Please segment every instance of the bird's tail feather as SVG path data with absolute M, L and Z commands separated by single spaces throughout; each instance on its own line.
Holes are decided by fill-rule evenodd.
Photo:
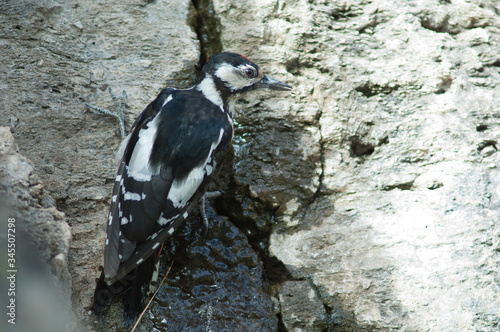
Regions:
M 122 299 L 124 307 L 124 319 L 126 327 L 130 326 L 143 309 L 145 297 L 150 286 L 155 268 L 158 259 L 158 255 L 152 255 L 139 265 L 127 275 L 110 285 L 106 283 L 103 272 L 97 281 L 94 296 L 94 301 L 92 309 L 93 313 L 102 321 L 106 315 L 107 311 L 114 300 L 118 298 Z
M 131 278 L 130 288 L 123 296 L 123 301 L 126 321 L 133 323 L 135 319 L 141 312 L 144 308 L 144 302 L 151 282 L 157 259 L 157 255 L 152 255 L 141 264 L 132 272 L 133 278 Z

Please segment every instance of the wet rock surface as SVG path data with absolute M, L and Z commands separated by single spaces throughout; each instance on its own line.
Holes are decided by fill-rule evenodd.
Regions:
M 500 56 L 500 7 L 493 3 L 477 1 L 332 1 L 225 0 L 160 2 L 22 1 L 0 3 L 1 39 L 0 125 L 10 127 L 23 155 L 28 157 L 58 209 L 64 212 L 73 234 L 68 266 L 73 280 L 73 302 L 77 316 L 92 321 L 87 312 L 102 256 L 104 226 L 114 175 L 113 157 L 120 141 L 115 120 L 90 113 L 82 104 L 88 102 L 106 108 L 114 107 L 107 88 L 119 94 L 126 89 L 128 125 L 163 86 L 187 87 L 195 81 L 196 64 L 210 53 L 225 50 L 244 54 L 259 64 L 269 75 L 295 86 L 291 95 L 268 93 L 261 96 L 248 96 L 237 105 L 234 153 L 215 188 L 224 189 L 224 195 L 213 204 L 222 218 L 213 217 L 209 236 L 202 238 L 196 217 L 173 237 L 161 268 L 163 274 L 174 259 L 173 271 L 143 321 L 142 330 L 174 330 L 191 325 L 201 330 L 249 326 L 248 330 L 411 331 L 491 331 L 499 328 L 500 308 L 498 267 L 500 260 L 498 140 L 500 136 Z M 119 308 L 114 308 L 106 325 L 120 331 Z
M 172 265 L 164 284 L 159 290 L 146 315 L 142 319 L 137 331 L 228 331 L 232 330 L 253 331 L 275 331 L 278 323 L 273 302 L 267 292 L 268 286 L 264 279 L 262 265 L 256 253 L 249 244 L 245 235 L 227 219 L 216 215 L 211 209 L 207 209 L 210 220 L 209 230 L 205 236 L 197 211 L 165 244 L 165 251 L 161 259 L 160 281 Z M 104 320 L 104 324 L 100 325 L 101 330 L 124 329 L 121 302 L 115 301 Z

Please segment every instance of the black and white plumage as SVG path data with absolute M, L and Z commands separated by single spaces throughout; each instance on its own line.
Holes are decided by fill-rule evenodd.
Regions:
M 161 243 L 182 223 L 204 194 L 212 178 L 217 174 L 233 136 L 232 114 L 234 102 L 242 93 L 261 88 L 288 91 L 292 87 L 264 75 L 260 67 L 243 56 L 232 53 L 221 53 L 214 56 L 204 67 L 199 82 L 190 89 L 182 90 L 166 88 L 157 97 L 138 117 L 132 127 L 131 132 L 123 142 L 119 151 L 119 166 L 114 186 L 106 233 L 104 260 L 104 280 L 110 285 L 121 279 L 135 269 L 161 247 Z

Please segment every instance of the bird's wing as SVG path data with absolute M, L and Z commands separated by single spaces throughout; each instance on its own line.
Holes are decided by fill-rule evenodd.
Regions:
M 127 165 L 139 139 L 139 134 L 142 129 L 147 128 L 149 124 L 156 116 L 160 110 L 163 104 L 174 91 L 174 89 L 168 88 L 163 90 L 153 102 L 149 104 L 141 114 L 137 118 L 132 126 L 131 132 L 124 140 L 120 146 L 117 157 L 118 165 L 118 169 L 113 190 L 109 214 L 108 214 L 104 255 L 104 272 L 106 277 L 115 275 L 122 259 L 131 255 L 136 245 L 136 241 L 132 241 L 123 236 L 121 229 L 121 225 L 123 213 L 122 207 L 125 201 L 125 193 L 131 193 L 130 187 L 141 186 L 128 176 Z M 130 194 L 126 196 L 129 198 Z
M 217 106 L 208 109 L 199 98 L 171 91 L 161 94 L 139 117 L 135 124 L 120 164 L 114 188 L 107 228 L 105 251 L 104 272 L 109 284 L 120 279 L 153 253 L 164 239 L 176 229 L 203 195 L 210 178 L 217 166 L 216 156 L 229 142 L 232 134 L 224 115 Z

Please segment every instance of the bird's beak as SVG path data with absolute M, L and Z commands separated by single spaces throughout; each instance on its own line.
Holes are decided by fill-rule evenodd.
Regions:
M 292 89 L 292 87 L 280 81 L 274 79 L 265 75 L 264 75 L 262 79 L 257 83 L 255 87 L 258 88 L 266 88 L 274 90 L 287 91 L 293 90 Z

